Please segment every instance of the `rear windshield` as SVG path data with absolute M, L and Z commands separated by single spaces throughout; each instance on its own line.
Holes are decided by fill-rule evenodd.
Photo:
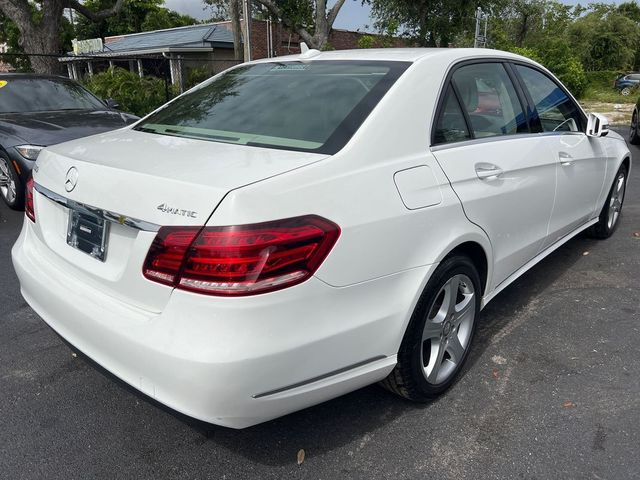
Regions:
M 77 83 L 62 79 L 38 78 L 16 78 L 6 77 L 0 79 L 0 113 L 34 112 L 64 110 L 94 110 L 107 108 L 100 101 Z
M 311 62 L 277 62 L 242 66 L 226 72 L 174 101 L 161 110 L 147 117 L 135 129 L 151 133 L 254 146 L 333 154 L 343 147 L 371 111 L 409 64 L 404 62 L 315 61 Z

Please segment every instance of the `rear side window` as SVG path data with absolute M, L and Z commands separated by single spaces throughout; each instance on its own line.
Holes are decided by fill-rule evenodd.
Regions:
M 450 85 L 446 92 L 442 108 L 436 126 L 434 137 L 434 144 L 440 144 L 466 140 L 471 138 L 466 123 L 463 113 L 452 89 Z
M 474 138 L 516 134 L 528 132 L 528 127 L 522 107 L 515 89 L 502 63 L 480 63 L 460 67 L 453 74 L 452 81 L 458 91 L 462 105 L 468 116 L 472 133 Z
M 565 131 L 577 132 L 581 130 L 581 115 L 578 107 L 553 80 L 538 70 L 521 65 L 515 65 L 516 69 L 520 75 L 531 97 L 544 132 Z

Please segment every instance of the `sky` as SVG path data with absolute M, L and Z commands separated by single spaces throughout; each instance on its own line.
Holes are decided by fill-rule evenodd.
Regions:
M 363 6 L 361 0 L 347 0 L 338 15 L 334 24 L 334 28 L 352 30 L 369 31 L 373 31 L 373 21 L 370 17 L 371 8 L 367 5 Z M 165 0 L 166 7 L 181 13 L 190 15 L 200 20 L 208 19 L 210 14 L 203 9 L 203 2 L 200 0 Z M 579 3 L 585 6 L 595 0 L 564 0 L 563 3 L 574 5 Z M 622 3 L 623 0 L 598 0 L 604 3 Z M 334 3 L 330 0 L 329 5 Z
M 361 0 L 347 0 L 338 15 L 334 24 L 334 28 L 353 30 L 365 30 L 366 25 L 370 25 L 374 22 L 370 18 L 370 6 L 362 6 Z M 211 16 L 207 11 L 203 10 L 203 2 L 200 0 L 165 0 L 166 7 L 184 14 L 190 15 L 200 20 L 206 19 Z

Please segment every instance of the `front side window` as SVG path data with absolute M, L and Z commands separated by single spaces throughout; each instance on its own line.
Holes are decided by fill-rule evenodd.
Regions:
M 405 62 L 307 61 L 263 63 L 238 67 L 222 74 L 212 81 L 177 99 L 158 112 L 148 117 L 135 129 L 151 133 L 192 138 L 217 142 L 333 154 L 342 148 L 376 105 L 409 64 Z
M 521 65 L 516 65 L 515 67 L 531 97 L 535 106 L 543 131 L 548 132 L 564 131 L 575 132 L 581 131 L 581 115 L 578 107 L 558 85 L 546 75 L 535 69 Z
M 463 107 L 467 113 L 474 138 L 478 138 L 502 135 L 508 135 L 528 132 L 528 127 L 525 115 L 515 89 L 502 63 L 478 63 L 460 67 L 454 73 L 452 79 L 459 95 Z
M 45 111 L 74 110 L 97 110 L 106 108 L 103 103 L 77 83 L 62 79 L 50 78 L 34 78 L 6 77 L 3 81 L 0 90 L 0 113 L 40 112 Z

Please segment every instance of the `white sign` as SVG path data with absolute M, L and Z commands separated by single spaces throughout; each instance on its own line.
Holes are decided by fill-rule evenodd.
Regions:
M 103 51 L 103 42 L 101 38 L 97 38 L 93 39 L 81 40 L 79 41 L 75 39 L 72 41 L 74 54 L 77 55 L 88 53 L 94 53 Z

